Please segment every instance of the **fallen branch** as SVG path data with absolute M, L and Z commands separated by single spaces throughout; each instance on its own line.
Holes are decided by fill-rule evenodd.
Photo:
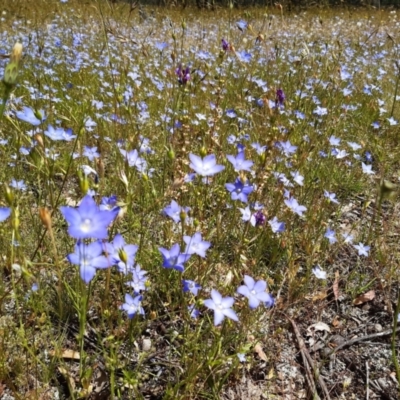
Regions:
M 333 355 L 341 349 L 352 345 L 356 343 L 377 338 L 390 335 L 393 333 L 393 329 L 392 329 L 373 334 L 363 336 L 352 339 L 343 343 L 332 349 L 332 352 L 328 355 L 331 356 Z M 400 325 L 395 331 L 396 333 L 400 332 Z
M 319 382 L 318 383 L 322 390 L 324 394 L 326 399 L 330 400 L 329 392 L 323 379 L 319 372 L 319 369 L 315 366 L 313 361 L 306 347 L 303 339 L 295 322 L 287 316 L 287 319 L 291 322 L 299 347 L 307 373 L 310 373 L 311 376 L 314 375 L 314 379 Z M 311 379 L 307 379 L 311 389 L 314 391 L 314 394 L 317 394 L 314 382 L 310 382 Z M 310 371 L 310 366 L 313 373 L 312 375 Z

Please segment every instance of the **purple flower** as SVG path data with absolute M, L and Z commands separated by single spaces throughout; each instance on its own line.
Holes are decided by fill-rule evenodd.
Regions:
M 186 292 L 190 292 L 195 296 L 197 296 L 198 292 L 201 288 L 201 286 L 195 282 L 191 280 L 182 280 L 183 287 L 183 291 Z
M 159 250 L 161 252 L 163 259 L 163 267 L 168 269 L 172 268 L 182 272 L 185 270 L 183 265 L 190 257 L 190 255 L 181 253 L 180 250 L 179 244 L 174 244 L 170 250 L 160 247 Z
M 303 212 L 307 210 L 307 209 L 305 206 L 299 205 L 298 201 L 295 198 L 291 197 L 285 200 L 284 199 L 285 204 L 295 213 L 301 217 L 303 216 Z
M 273 219 L 268 221 L 268 222 L 271 227 L 273 233 L 277 233 L 284 232 L 285 230 L 285 223 L 283 222 L 279 222 L 276 216 Z
M 204 305 L 208 308 L 214 310 L 214 324 L 215 326 L 219 325 L 223 321 L 225 317 L 227 317 L 235 321 L 239 320 L 234 310 L 231 308 L 235 300 L 231 297 L 222 297 L 220 293 L 216 290 L 212 289 L 211 292 L 211 299 L 204 300 Z
M 249 182 L 243 183 L 240 178 L 237 178 L 234 183 L 229 183 L 225 184 L 226 189 L 231 193 L 231 196 L 232 200 L 239 200 L 245 203 L 247 203 L 248 199 L 248 195 L 252 192 L 254 188 L 253 187 Z
M 184 236 L 183 239 L 186 244 L 186 246 L 185 253 L 190 255 L 192 254 L 196 254 L 203 258 L 207 255 L 205 253 L 207 250 L 211 245 L 211 243 L 207 241 L 203 241 L 201 233 L 197 232 L 191 237 L 192 236 Z
M 42 110 L 39 112 L 34 112 L 31 108 L 27 107 L 24 106 L 22 111 L 17 111 L 16 114 L 17 118 L 32 125 L 37 126 L 41 124 L 46 118 L 45 117 L 44 111 Z
M 237 289 L 237 293 L 241 294 L 246 297 L 249 301 L 249 308 L 253 309 L 257 308 L 261 302 L 270 304 L 274 302 L 272 296 L 265 291 L 267 287 L 267 283 L 263 280 L 256 281 L 251 277 L 245 274 L 244 279 L 245 284 L 241 286 Z
M 277 89 L 276 94 L 276 102 L 279 106 L 283 106 L 283 105 L 285 101 L 286 97 L 282 89 Z
M 0 207 L 0 222 L 2 222 L 6 220 L 11 214 L 11 209 L 6 207 Z
M 178 77 L 178 81 L 181 85 L 185 85 L 190 79 L 190 69 L 187 65 L 186 69 L 183 69 L 181 64 L 180 63 L 178 67 L 175 71 L 175 72 Z
M 216 174 L 220 172 L 226 168 L 221 165 L 217 165 L 215 155 L 209 155 L 203 158 L 200 157 L 191 153 L 190 152 L 189 157 L 191 162 L 190 167 L 198 174 L 202 176 L 211 176 Z
M 61 212 L 69 225 L 68 232 L 71 237 L 78 239 L 85 239 L 89 238 L 102 239 L 106 239 L 108 236 L 107 228 L 116 217 L 119 211 L 119 207 L 111 211 L 100 211 L 93 199 L 90 195 L 86 195 L 82 200 L 78 208 L 76 208 L 65 206 L 60 207 Z
M 175 223 L 179 223 L 181 220 L 181 216 L 183 215 L 187 215 L 190 209 L 189 207 L 182 207 L 174 200 L 172 200 L 170 204 L 166 206 L 163 210 L 163 214 L 171 218 Z
M 75 252 L 68 255 L 67 258 L 70 263 L 75 265 L 79 265 L 80 269 L 80 275 L 82 280 L 87 284 L 92 280 L 95 275 L 97 269 L 103 269 L 111 267 L 113 263 L 110 259 L 101 254 L 105 251 L 103 243 L 99 241 L 94 242 L 87 245 L 82 242 L 83 241 L 78 241 L 75 247 Z
M 240 151 L 236 156 L 231 155 L 227 155 L 226 157 L 233 166 L 235 170 L 236 171 L 240 171 L 244 170 L 247 171 L 251 171 L 251 168 L 254 163 L 250 160 L 245 160 L 245 156 L 244 151 Z
M 262 211 L 260 210 L 259 210 L 254 214 L 255 222 L 255 226 L 263 226 L 265 224 L 266 218 Z
M 222 45 L 222 49 L 225 51 L 229 50 L 230 46 L 228 42 L 224 39 L 221 40 Z
M 134 298 L 130 295 L 129 294 L 125 294 L 125 303 L 120 306 L 120 309 L 126 311 L 129 319 L 131 319 L 137 314 L 145 315 L 144 314 L 144 310 L 142 306 L 141 305 L 142 297 L 141 295 L 137 296 Z

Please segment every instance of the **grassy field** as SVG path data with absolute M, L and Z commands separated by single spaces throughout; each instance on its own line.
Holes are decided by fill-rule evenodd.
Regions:
M 400 270 L 398 185 L 400 177 L 399 12 L 382 10 L 318 9 L 289 15 L 284 8 L 210 11 L 142 8 L 99 1 L 14 1 L 0 8 L 0 96 L 0 184 L 0 399 L 397 399 L 399 395 Z

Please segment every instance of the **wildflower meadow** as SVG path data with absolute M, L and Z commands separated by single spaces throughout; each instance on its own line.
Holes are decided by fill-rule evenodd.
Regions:
M 123 2 L 63 0 L 12 1 L 0 5 L 0 336 L 0 400 L 27 399 L 225 399 L 398 399 L 400 395 L 399 339 L 400 325 L 400 205 L 398 197 L 400 174 L 400 11 L 394 9 L 358 8 L 286 10 L 282 5 L 244 9 L 230 7 L 205 10 L 141 6 Z

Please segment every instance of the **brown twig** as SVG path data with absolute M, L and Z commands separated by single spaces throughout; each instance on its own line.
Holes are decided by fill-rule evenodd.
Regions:
M 287 317 L 287 319 L 291 322 L 299 347 L 299 349 L 302 355 L 304 364 L 308 373 L 310 366 L 313 372 L 314 378 L 318 383 L 322 390 L 326 399 L 330 400 L 329 392 L 323 379 L 319 372 L 319 369 L 315 366 L 313 361 L 305 345 L 304 341 L 296 324 L 291 318 Z M 316 389 L 313 381 L 311 385 L 309 381 L 311 389 L 315 392 L 313 393 L 317 395 Z
M 341 344 L 334 348 L 330 354 L 330 356 L 331 356 L 341 349 L 345 347 L 350 346 L 355 343 L 368 340 L 390 335 L 393 333 L 393 329 L 390 329 L 385 331 L 377 333 L 355 338 L 345 342 Z M 400 326 L 395 330 L 397 333 L 400 332 Z

